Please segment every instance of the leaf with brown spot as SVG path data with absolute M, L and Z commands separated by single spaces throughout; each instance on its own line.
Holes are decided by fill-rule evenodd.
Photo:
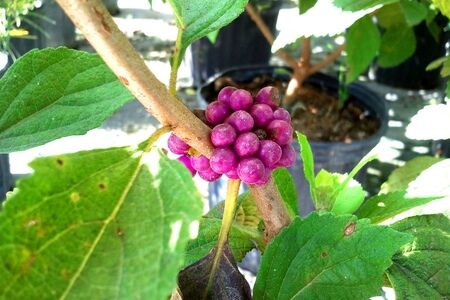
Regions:
M 213 276 L 211 288 L 207 286 L 211 275 L 210 272 L 213 261 L 215 250 L 211 251 L 209 254 L 199 261 L 189 266 L 180 272 L 178 279 L 180 289 L 183 296 L 183 300 L 193 300 L 212 299 L 216 300 L 227 299 L 239 300 L 252 299 L 249 285 L 238 269 L 236 263 L 227 243 L 222 253 L 217 270 Z

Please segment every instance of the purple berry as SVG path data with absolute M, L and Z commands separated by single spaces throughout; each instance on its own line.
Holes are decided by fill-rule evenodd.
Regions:
M 191 164 L 194 169 L 198 171 L 203 171 L 209 169 L 210 167 L 209 159 L 206 157 L 202 155 L 198 156 L 191 156 L 190 161 L 191 159 Z
M 273 113 L 273 118 L 279 120 L 283 120 L 289 123 L 291 122 L 291 118 L 289 113 L 286 109 L 282 108 L 277 108 Z
M 253 103 L 253 98 L 249 92 L 240 88 L 232 93 L 229 102 L 230 102 L 230 106 L 234 111 L 245 110 L 245 111 L 250 109 Z
M 263 162 L 266 167 L 271 168 L 275 168 L 276 164 L 280 159 L 282 155 L 282 148 L 276 143 L 270 140 L 263 140 L 262 142 L 261 140 L 261 145 L 258 154 L 258 158 Z
M 189 156 L 185 155 L 178 157 L 178 159 L 179 161 L 184 164 L 185 167 L 189 170 L 193 177 L 194 175 L 195 177 L 196 171 L 193 167 L 190 160 Z
M 265 104 L 254 104 L 250 110 L 250 113 L 254 120 L 255 126 L 260 127 L 266 126 L 274 117 L 274 114 L 271 107 L 269 105 Z
M 265 104 L 269 105 L 272 109 L 275 109 L 279 106 L 280 102 L 280 95 L 278 89 L 272 86 L 268 86 L 263 88 L 256 94 L 255 101 L 257 103 Z
M 173 152 L 175 154 L 186 154 L 190 147 L 189 145 L 172 133 L 169 138 L 168 141 L 168 147 L 172 153 Z
M 235 129 L 229 124 L 224 123 L 222 124 L 216 125 L 211 132 L 211 140 L 212 144 L 216 147 L 227 147 L 231 145 L 235 142 L 237 134 Z
M 272 120 L 267 127 L 267 131 L 269 138 L 277 143 L 281 146 L 288 144 L 292 139 L 293 130 L 291 126 L 288 122 L 281 120 Z
M 268 180 L 269 181 L 271 174 L 271 170 L 266 168 L 266 169 L 263 176 L 259 181 L 254 184 L 259 185 L 263 185 L 267 184 Z
M 230 105 L 230 98 L 232 93 L 237 90 L 237 88 L 230 86 L 228 86 L 221 89 L 217 97 L 217 100 L 224 103 L 228 105 Z
M 213 171 L 220 174 L 223 174 L 228 172 L 234 168 L 236 168 L 238 163 L 238 160 L 235 154 L 231 149 L 227 148 L 216 148 L 213 152 L 213 153 L 210 160 L 210 165 Z
M 266 170 L 263 163 L 257 158 L 246 158 L 240 161 L 237 171 L 240 179 L 245 183 L 250 184 L 254 184 L 262 180 L 265 174 Z
M 222 123 L 229 115 L 230 111 L 229 107 L 225 103 L 217 101 L 214 101 L 208 105 L 206 109 L 205 114 L 207 120 L 210 124 L 215 125 Z
M 236 111 L 229 116 L 226 122 L 227 123 L 231 125 L 239 132 L 247 132 L 251 130 L 252 129 L 254 125 L 254 121 L 252 117 L 248 112 L 244 111 Z
M 278 166 L 283 167 L 288 167 L 292 166 L 295 162 L 296 158 L 296 152 L 292 145 L 290 144 L 289 144 L 282 147 L 282 155 L 280 159 L 277 164 Z
M 239 157 L 245 157 L 253 155 L 257 153 L 260 146 L 260 141 L 256 134 L 252 132 L 248 132 L 246 133 L 242 133 L 242 134 L 238 136 L 234 145 L 234 149 L 236 153 Z
M 222 175 L 215 172 L 210 168 L 207 169 L 202 171 L 197 172 L 199 173 L 197 174 L 203 179 L 210 182 L 214 181 L 220 178 L 221 176 Z
M 230 179 L 239 179 L 239 177 L 237 173 L 237 168 L 233 168 L 233 169 L 226 173 L 224 174 Z

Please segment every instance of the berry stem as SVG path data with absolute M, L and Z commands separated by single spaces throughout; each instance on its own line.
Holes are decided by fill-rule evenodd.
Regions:
M 171 65 L 171 69 L 169 83 L 169 93 L 175 96 L 176 94 L 176 85 L 178 72 L 181 61 L 181 50 L 182 34 L 182 30 L 178 28 L 177 38 L 176 40 L 174 53 L 172 59 Z
M 144 61 L 115 23 L 108 11 L 100 0 L 83 1 L 81 4 L 79 0 L 56 0 L 61 7 L 106 63 L 116 75 L 141 103 L 145 109 L 163 124 L 171 126 L 173 132 L 191 146 L 207 157 L 211 157 L 214 148 L 209 139 L 211 129 L 192 113 L 185 105 L 169 92 L 167 88 L 162 84 L 148 68 Z M 263 205 L 257 205 L 264 210 L 264 203 L 275 203 L 276 208 L 284 205 L 281 195 L 269 185 L 267 186 L 251 186 L 250 190 L 258 194 L 259 198 L 254 200 Z M 265 226 L 270 238 L 290 222 L 286 208 L 285 211 L 266 212 L 260 211 L 262 215 L 271 215 L 278 220 L 274 223 L 265 221 Z
M 228 238 L 229 232 L 234 219 L 236 209 L 237 205 L 238 194 L 240 185 L 240 180 L 239 179 L 235 180 L 229 180 L 227 188 L 227 192 L 226 196 L 223 216 L 219 235 L 217 243 L 215 250 L 215 254 L 211 268 L 208 284 L 206 291 L 208 291 L 218 267 L 219 262 L 223 251 L 224 246 Z
M 148 137 L 146 148 L 145 146 L 144 152 L 149 152 L 153 145 L 158 141 L 161 136 L 171 131 L 171 127 L 169 126 L 164 126 L 159 128 L 154 132 L 153 132 L 149 138 Z

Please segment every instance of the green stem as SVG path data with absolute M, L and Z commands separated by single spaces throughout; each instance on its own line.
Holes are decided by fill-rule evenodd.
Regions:
M 179 66 L 180 66 L 182 57 L 181 56 L 181 48 L 182 34 L 182 30 L 179 29 L 178 32 L 175 47 L 175 49 L 172 60 L 170 77 L 169 84 L 169 90 L 170 94 L 175 95 L 176 95 L 176 84 Z
M 214 275 L 217 270 L 220 259 L 222 255 L 223 249 L 228 238 L 229 232 L 234 219 L 236 209 L 237 205 L 238 194 L 240 185 L 240 180 L 229 180 L 227 188 L 227 193 L 225 201 L 224 212 L 223 214 L 221 227 L 214 257 L 207 287 L 206 292 L 210 289 Z
M 144 152 L 149 152 L 151 149 L 153 145 L 160 137 L 166 133 L 170 132 L 173 129 L 169 126 L 166 126 L 159 128 L 154 132 L 152 134 L 148 139 L 146 143 L 147 143 L 146 148 L 145 146 Z

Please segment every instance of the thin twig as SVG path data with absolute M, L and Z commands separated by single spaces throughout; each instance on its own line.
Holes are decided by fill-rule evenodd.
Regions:
M 345 48 L 345 44 L 338 47 L 332 52 L 326 56 L 323 60 L 312 66 L 311 67 L 309 71 L 309 75 L 313 75 L 312 74 L 317 72 L 328 65 L 332 63 L 341 56 L 342 53 Z
M 100 0 L 81 1 L 77 0 L 57 0 L 58 3 L 95 49 L 105 62 L 144 107 L 165 126 L 170 126 L 174 133 L 205 156 L 210 157 L 213 150 L 209 137 L 210 129 L 188 109 L 185 105 L 169 92 L 166 88 L 147 67 L 144 61 L 136 51 L 126 37 L 118 28 L 109 13 Z M 270 211 L 260 211 L 264 218 L 268 239 L 272 237 L 284 226 L 289 223 L 290 219 L 283 201 L 272 179 L 267 185 L 262 187 L 252 186 L 250 188 L 260 209 L 267 209 L 268 204 L 272 205 Z
M 247 13 L 256 25 L 267 41 L 269 45 L 273 45 L 275 39 L 269 28 L 261 16 L 251 4 L 246 4 L 246 11 Z M 283 49 L 279 49 L 276 53 L 279 58 L 283 60 L 289 66 L 294 69 L 298 67 L 297 61 L 286 51 Z

